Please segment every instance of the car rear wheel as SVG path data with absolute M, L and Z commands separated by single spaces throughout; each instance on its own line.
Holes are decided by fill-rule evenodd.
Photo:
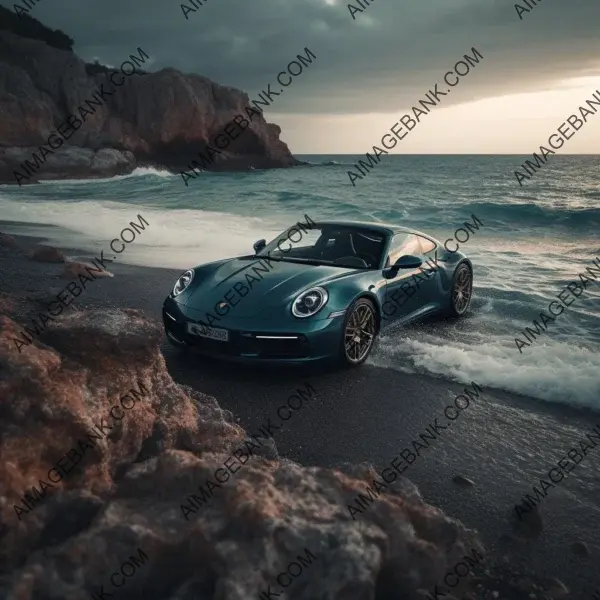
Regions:
M 343 364 L 350 366 L 358 366 L 365 362 L 371 351 L 374 343 L 377 332 L 377 318 L 375 309 L 373 304 L 368 298 L 360 298 L 352 304 L 348 310 L 344 320 L 343 331 L 341 343 L 340 357 Z
M 473 276 L 470 267 L 466 262 L 459 265 L 454 274 L 450 297 L 450 304 L 449 311 L 450 315 L 458 317 L 463 316 L 469 308 L 472 296 Z

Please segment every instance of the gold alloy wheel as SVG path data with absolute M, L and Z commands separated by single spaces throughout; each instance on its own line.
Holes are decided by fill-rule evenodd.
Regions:
M 347 322 L 344 334 L 344 344 L 345 354 L 348 361 L 353 364 L 361 363 L 365 359 L 373 344 L 375 337 L 376 324 L 374 311 L 370 303 L 366 302 L 357 304 L 353 310 Z
M 460 266 L 456 276 L 452 292 L 452 299 L 454 311 L 457 315 L 461 315 L 465 313 L 469 306 L 472 294 L 472 285 L 473 281 L 470 269 L 466 264 Z

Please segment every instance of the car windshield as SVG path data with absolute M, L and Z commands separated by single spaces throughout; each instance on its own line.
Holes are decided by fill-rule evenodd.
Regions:
M 306 226 L 295 225 L 282 233 L 263 248 L 256 256 L 292 262 L 301 262 L 309 264 L 330 265 L 355 269 L 373 269 L 378 268 L 380 264 L 385 240 L 383 235 L 369 229 L 357 227 L 337 226 L 325 224 L 319 225 L 313 224 L 310 228 Z

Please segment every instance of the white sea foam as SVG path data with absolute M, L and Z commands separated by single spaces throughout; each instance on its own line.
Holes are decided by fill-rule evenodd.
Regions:
M 513 339 L 495 337 L 493 342 L 466 343 L 419 332 L 418 339 L 408 331 L 383 334 L 378 351 L 369 359 L 372 364 L 393 368 L 406 372 L 417 372 L 449 377 L 463 383 L 474 381 L 482 385 L 544 400 L 600 410 L 600 355 L 575 343 L 537 340 L 535 344 L 521 354 L 517 351 Z
M 44 180 L 37 184 L 29 184 L 32 186 L 59 185 L 64 188 L 73 184 L 77 185 L 79 184 L 92 185 L 96 183 L 106 183 L 119 181 L 137 177 L 154 176 L 162 178 L 180 177 L 180 174 L 174 174 L 168 171 L 149 167 L 138 167 L 128 174 L 122 175 L 116 175 L 111 177 L 79 179 L 58 180 L 50 179 Z M 2 187 L 0 183 L 0 188 Z
M 161 177 L 165 178 L 172 177 L 180 177 L 180 175 L 172 173 L 168 171 L 149 167 L 138 167 L 130 174 L 125 177 L 144 176 L 149 175 Z
M 138 214 L 142 216 L 149 224 L 118 258 L 119 262 L 142 265 L 185 269 L 197 264 L 225 257 L 251 253 L 253 243 L 259 238 L 274 238 L 284 227 L 257 217 L 249 217 L 219 212 L 189 209 L 169 210 L 110 201 L 52 202 L 20 202 L 4 199 L 0 196 L 0 214 L 3 221 L 29 223 L 28 227 L 2 227 L 8 233 L 19 233 L 46 237 L 51 245 L 63 248 L 73 247 L 98 252 L 104 248 L 105 255 L 113 257 L 108 245 L 131 221 L 138 223 Z M 57 229 L 51 229 L 43 226 L 52 225 Z

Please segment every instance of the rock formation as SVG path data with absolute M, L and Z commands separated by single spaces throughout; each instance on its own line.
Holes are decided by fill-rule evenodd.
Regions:
M 249 102 L 247 94 L 233 88 L 221 86 L 200 75 L 185 75 L 171 68 L 148 74 L 140 68 L 117 88 L 109 80 L 110 70 L 98 65 L 86 64 L 69 50 L 69 38 L 60 32 L 52 32 L 31 17 L 26 17 L 31 25 L 27 29 L 14 20 L 15 14 L 0 6 L 0 183 L 28 183 L 44 179 L 100 177 L 129 173 L 138 166 L 157 166 L 179 172 L 209 146 L 236 114 L 246 115 L 245 108 Z M 286 144 L 279 140 L 280 128 L 265 121 L 262 115 L 257 112 L 248 128 L 219 155 L 208 169 L 235 169 L 285 167 L 297 164 Z M 108 93 L 76 132 L 69 131 L 63 145 L 40 156 L 42 145 L 49 149 L 48 137 L 72 114 L 81 119 L 80 106 L 89 109 L 85 102 L 97 96 L 102 84 Z M 152 58 L 152 48 L 144 46 L 143 51 Z M 131 47 L 132 56 L 139 56 L 139 48 Z M 26 160 L 37 167 L 27 170 Z M 15 171 L 28 176 L 24 178 L 15 177 Z M 40 157 L 37 164 L 32 156 L 34 152 Z M 123 61 L 130 60 L 130 56 L 123 56 Z
M 306 548 L 315 557 L 286 593 L 287 597 L 308 600 L 416 600 L 435 585 L 449 567 L 475 547 L 483 551 L 474 533 L 424 502 L 415 486 L 403 477 L 353 521 L 346 508 L 370 483 L 375 474 L 370 467 L 306 468 L 279 457 L 272 441 L 257 451 L 205 506 L 187 515 L 182 507 L 203 482 L 243 443 L 245 433 L 215 399 L 173 383 L 159 348 L 162 331 L 137 310 L 82 311 L 62 316 L 19 354 L 12 340 L 20 329 L 8 315 L 0 316 L 0 580 L 0 597 L 12 600 L 88 600 L 114 588 L 108 581 L 126 559 L 143 551 L 144 562 L 126 582 L 125 598 L 155 600 L 246 600 L 280 588 L 275 579 Z M 118 422 L 109 417 L 111 409 L 133 390 L 144 390 Z M 88 451 L 76 443 L 92 431 L 106 432 Z M 70 466 L 69 475 L 58 479 L 48 471 Z M 3 296 L 0 308 L 10 314 L 11 302 Z M 77 451 L 85 454 L 76 463 Z
M 0 232 L 0 247 L 1 247 L 11 248 L 19 246 L 15 239 L 11 236 L 7 234 L 4 234 Z
M 66 262 L 66 257 L 61 251 L 56 248 L 51 246 L 40 245 L 32 251 L 31 258 L 37 261 L 44 262 L 61 263 Z

